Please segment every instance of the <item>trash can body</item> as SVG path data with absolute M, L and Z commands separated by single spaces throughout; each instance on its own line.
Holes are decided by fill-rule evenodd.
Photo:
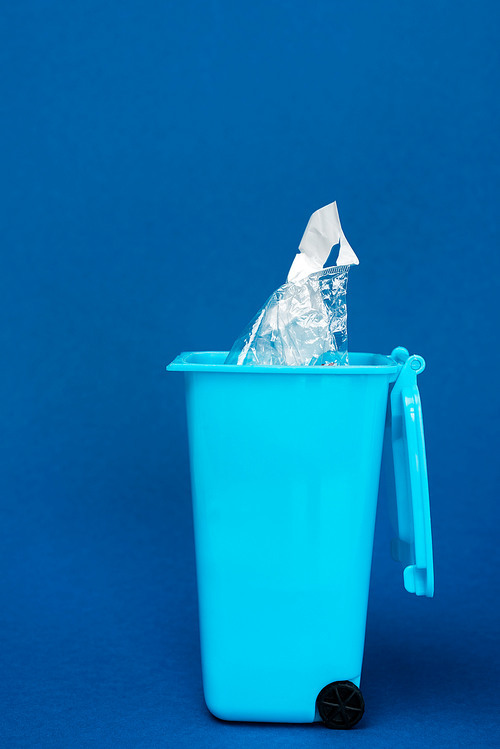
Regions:
M 311 722 L 318 719 L 316 696 L 327 683 L 345 679 L 359 686 L 361 672 L 380 467 L 390 385 L 395 381 L 402 366 L 388 356 L 351 353 L 349 367 L 241 367 L 224 365 L 225 352 L 183 354 L 168 368 L 186 373 L 187 401 L 204 693 L 208 709 L 220 719 L 246 721 Z

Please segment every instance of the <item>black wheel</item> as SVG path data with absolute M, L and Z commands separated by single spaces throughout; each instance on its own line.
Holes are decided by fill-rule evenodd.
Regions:
M 317 698 L 317 705 L 320 716 L 326 727 L 334 729 L 349 729 L 356 725 L 362 718 L 364 711 L 364 700 L 361 691 L 356 685 L 349 681 L 338 681 L 329 684 L 322 689 Z

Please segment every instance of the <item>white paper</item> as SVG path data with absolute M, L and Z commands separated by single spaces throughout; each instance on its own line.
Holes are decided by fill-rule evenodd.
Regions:
M 337 266 L 355 264 L 359 264 L 359 260 L 349 244 L 341 227 L 336 201 L 314 212 L 310 218 L 299 246 L 300 253 L 296 255 L 289 272 L 287 281 L 296 283 L 309 275 L 322 269 L 327 260 L 333 246 L 340 243 L 340 248 L 336 263 Z

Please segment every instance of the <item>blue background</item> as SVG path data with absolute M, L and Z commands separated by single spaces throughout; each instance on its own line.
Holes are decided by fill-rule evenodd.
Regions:
M 499 746 L 497 626 L 494 615 L 498 574 L 498 270 L 498 4 L 484 1 L 286 2 L 282 0 L 170 2 L 20 0 L 3 4 L 0 23 L 2 157 L 1 234 L 2 460 L 0 573 L 0 745 L 8 747 L 233 747 L 237 746 L 470 747 Z M 378 517 L 363 682 L 367 711 L 359 730 L 338 734 L 319 726 L 227 725 L 209 716 L 202 699 L 189 482 L 182 377 L 165 374 L 165 365 L 183 349 L 227 349 L 264 300 L 283 281 L 311 211 L 336 198 L 344 229 L 362 264 L 351 272 L 349 295 L 350 349 L 384 353 L 401 344 L 425 357 L 428 369 L 420 378 L 428 449 L 437 579 L 435 600 L 415 599 L 403 591 L 399 568 L 389 559 L 389 526 L 383 501 Z

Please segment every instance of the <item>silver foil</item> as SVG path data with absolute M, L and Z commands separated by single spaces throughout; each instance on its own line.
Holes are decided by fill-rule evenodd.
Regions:
M 326 268 L 310 275 L 300 281 L 287 283 L 277 289 L 235 342 L 226 360 L 226 364 L 257 365 L 282 365 L 293 366 L 316 365 L 344 365 L 348 363 L 347 340 L 347 311 L 346 296 L 349 265 Z

